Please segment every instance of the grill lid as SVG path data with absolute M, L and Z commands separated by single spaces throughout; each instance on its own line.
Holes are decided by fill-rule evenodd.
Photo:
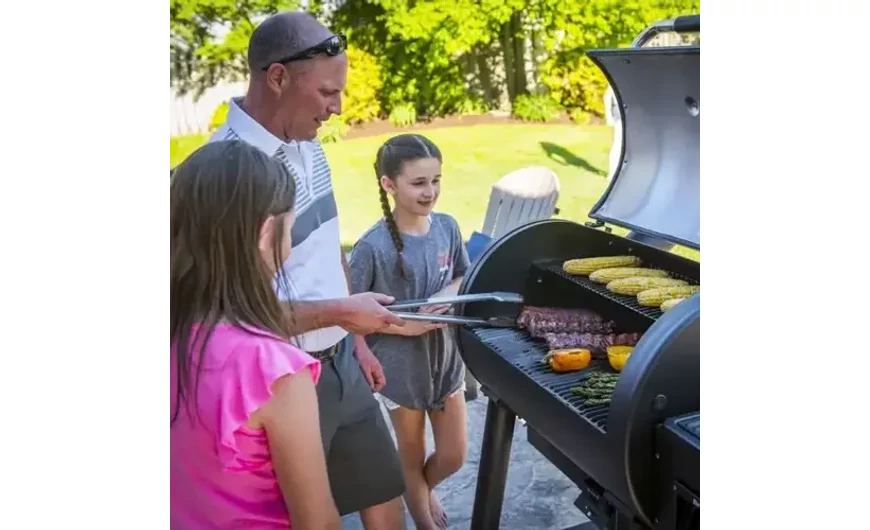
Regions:
M 589 214 L 591 218 L 621 226 L 638 233 L 700 250 L 700 158 L 699 154 L 700 46 L 678 46 L 674 47 L 625 48 L 588 51 L 588 55 L 605 74 L 621 107 L 622 129 L 622 155 L 608 188 Z

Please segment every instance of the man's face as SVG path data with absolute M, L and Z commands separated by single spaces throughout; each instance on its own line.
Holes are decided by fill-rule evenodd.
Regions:
M 290 140 L 314 140 L 317 136 L 317 132 L 321 125 L 333 115 L 341 114 L 341 96 L 346 83 L 348 64 L 346 54 L 332 57 L 320 56 L 310 60 L 300 68 L 301 73 L 287 84 L 279 99 L 279 113 L 283 116 L 285 139 Z

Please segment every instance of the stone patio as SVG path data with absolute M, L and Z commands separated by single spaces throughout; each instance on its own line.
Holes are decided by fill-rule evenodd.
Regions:
M 587 521 L 587 517 L 572 505 L 579 493 L 578 488 L 532 447 L 527 440 L 526 427 L 518 421 L 515 428 L 510 464 L 500 526 L 501 530 L 561 530 Z M 463 468 L 437 488 L 442 503 L 450 518 L 450 530 L 469 530 L 477 478 L 477 473 L 486 414 L 487 398 L 482 397 L 468 404 L 468 458 Z M 344 517 L 343 529 L 362 530 L 363 526 L 356 515 Z M 409 529 L 415 528 L 409 514 L 407 520 Z M 429 448 L 433 443 L 430 430 L 427 434 Z

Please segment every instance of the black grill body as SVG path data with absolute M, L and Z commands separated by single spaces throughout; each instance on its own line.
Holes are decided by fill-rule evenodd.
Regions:
M 620 332 L 644 332 L 619 380 L 610 405 L 586 408 L 569 392 L 591 371 L 607 361 L 597 361 L 582 373 L 554 374 L 539 362 L 548 350 L 546 344 L 521 330 L 457 327 L 456 334 L 465 363 L 490 398 L 472 530 L 497 528 L 510 450 L 510 439 L 516 415 L 527 421 L 530 442 L 593 498 L 583 509 L 601 527 L 615 527 L 616 516 L 651 529 L 662 510 L 656 453 L 656 428 L 668 418 L 699 410 L 699 382 L 700 297 L 696 294 L 663 315 L 659 310 L 639 307 L 635 298 L 612 294 L 601 285 L 562 273 L 560 263 L 569 258 L 629 254 L 638 255 L 648 266 L 661 267 L 695 284 L 700 282 L 700 265 L 695 261 L 600 230 L 563 220 L 545 220 L 522 226 L 490 246 L 468 272 L 460 288 L 460 294 L 506 291 L 523 292 L 526 305 L 589 308 L 616 322 Z M 467 316 L 518 315 L 521 307 L 484 302 L 457 306 L 457 313 Z
M 656 437 L 659 470 L 657 474 L 659 481 L 656 504 L 663 507 L 659 516 L 659 527 L 664 528 L 690 528 L 699 526 L 700 498 L 700 411 L 668 419 L 657 428 Z

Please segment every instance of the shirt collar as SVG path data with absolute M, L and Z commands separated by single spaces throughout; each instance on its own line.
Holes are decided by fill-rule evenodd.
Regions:
M 229 108 L 226 122 L 229 128 L 233 130 L 242 140 L 272 156 L 277 150 L 286 144 L 266 129 L 243 110 L 240 105 L 244 98 L 239 97 L 229 99 Z

